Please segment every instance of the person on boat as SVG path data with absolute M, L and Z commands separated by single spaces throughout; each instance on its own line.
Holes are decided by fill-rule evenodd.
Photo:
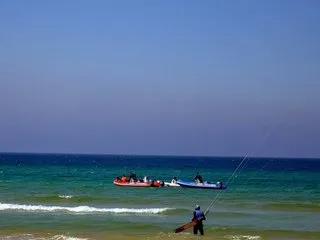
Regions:
M 171 181 L 172 184 L 177 184 L 177 177 L 176 179 L 175 175 Z
M 160 187 L 164 187 L 165 186 L 164 181 L 160 181 Z
M 151 184 L 151 186 L 154 187 L 159 187 L 160 185 L 160 181 L 153 181 L 152 179 Z
M 197 235 L 199 230 L 201 235 L 204 235 L 203 222 L 205 220 L 206 220 L 205 214 L 200 210 L 200 206 L 198 205 L 196 205 L 193 213 L 193 217 L 192 221 L 196 221 L 196 225 L 193 226 L 193 231 L 194 235 Z
M 135 173 L 134 172 L 130 172 L 129 179 L 130 182 L 135 181 L 137 181 L 137 178 Z
M 144 176 L 143 181 L 145 183 L 149 182 L 149 180 L 147 176 Z
M 127 182 L 127 177 L 123 174 L 121 178 L 121 180 L 123 183 Z
M 199 173 L 198 171 L 194 179 L 197 183 L 203 183 L 203 179 L 201 175 Z

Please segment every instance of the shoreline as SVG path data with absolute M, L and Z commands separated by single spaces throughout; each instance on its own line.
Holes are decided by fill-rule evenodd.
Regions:
M 159 240 L 163 239 L 178 240 L 193 240 L 197 239 L 206 240 L 264 240 L 278 239 L 276 240 L 287 239 L 303 240 L 312 239 L 320 239 L 320 232 L 311 232 L 307 231 L 303 232 L 299 231 L 286 231 L 270 230 L 266 232 L 265 230 L 253 230 L 244 232 L 239 229 L 231 232 L 229 232 L 225 229 L 220 229 L 205 228 L 205 236 L 197 235 L 193 235 L 191 229 L 181 233 L 176 234 L 172 232 L 156 232 L 137 233 L 129 232 L 125 233 L 112 231 L 105 231 L 101 232 L 94 230 L 91 232 L 62 232 L 57 229 L 45 230 L 44 229 L 40 230 L 20 231 L 14 230 L 0 231 L 0 239 L 13 240 L 143 240 Z
M 34 233 L 30 232 L 26 233 L 4 233 L 0 230 L 0 239 L 13 240 L 42 240 L 46 239 L 51 240 L 143 240 L 141 239 L 150 240 L 168 239 L 175 240 L 189 240 L 198 239 L 201 237 L 202 240 L 218 240 L 224 238 L 216 238 L 210 234 L 202 236 L 198 235 L 194 235 L 190 232 L 181 233 L 177 234 L 173 233 L 167 233 L 161 232 L 157 234 L 148 233 L 142 234 L 132 234 L 126 233 L 128 234 L 120 233 L 88 233 L 84 234 L 80 233 L 76 234 L 72 233 L 64 233 L 66 234 L 58 233 L 50 233 L 46 232 L 40 233 Z

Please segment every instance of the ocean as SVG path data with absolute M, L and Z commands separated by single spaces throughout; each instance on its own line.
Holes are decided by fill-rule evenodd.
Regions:
M 112 181 L 118 176 L 134 171 L 140 179 L 146 175 L 155 180 L 171 181 L 173 176 L 183 180 L 192 180 L 198 171 L 205 180 L 227 182 L 243 159 L 242 157 L 138 156 L 106 155 L 41 154 L 1 153 L 0 158 L 0 239 L 129 239 L 194 239 L 191 229 L 175 235 L 174 229 L 191 220 L 194 207 L 197 203 L 205 211 L 219 193 L 219 197 L 210 210 L 204 223 L 205 235 L 203 239 L 257 240 L 320 239 L 320 159 L 250 158 L 244 160 L 242 166 L 229 182 L 226 190 L 175 188 L 132 188 L 115 186 Z

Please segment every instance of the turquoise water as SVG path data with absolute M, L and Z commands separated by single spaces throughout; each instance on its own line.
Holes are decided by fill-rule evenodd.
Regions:
M 112 184 L 115 177 L 134 170 L 138 177 L 149 176 L 153 179 L 168 181 L 174 176 L 184 180 L 191 180 L 198 170 L 205 180 L 226 182 L 241 161 L 241 158 L 164 157 L 152 156 L 105 156 L 83 155 L 62 155 L 0 154 L 0 236 L 6 237 L 18 234 L 51 234 L 71 235 L 76 237 L 99 238 L 98 233 L 104 235 L 121 232 L 134 235 L 147 233 L 151 234 L 172 233 L 173 229 L 191 220 L 194 205 L 199 204 L 205 211 L 217 194 L 221 194 L 208 215 L 205 225 L 206 235 L 211 235 L 223 239 L 320 239 L 319 215 L 320 211 L 320 182 L 319 178 L 320 160 L 296 159 L 251 159 L 229 184 L 226 191 L 179 188 L 134 188 L 118 187 Z

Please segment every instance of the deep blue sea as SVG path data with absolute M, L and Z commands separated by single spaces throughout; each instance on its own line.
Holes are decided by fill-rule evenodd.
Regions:
M 204 211 L 209 207 L 213 200 L 217 198 L 205 220 L 205 236 L 211 239 L 284 239 L 320 239 L 320 159 L 249 158 L 245 160 L 241 157 L 190 157 L 168 156 L 141 156 L 54 154 L 25 154 L 3 153 L 0 157 L 0 239 L 110 239 L 118 234 L 124 234 L 138 240 L 144 236 L 175 239 L 173 229 L 191 220 L 194 206 L 198 203 Z M 186 188 L 139 188 L 119 187 L 112 184 L 115 177 L 128 173 L 133 170 L 140 179 L 146 175 L 155 180 L 170 181 L 173 176 L 183 180 L 192 180 L 198 171 L 205 180 L 229 182 L 227 190 L 190 189 Z M 192 230 L 187 230 L 178 236 L 189 236 Z M 230 178 L 241 162 L 241 166 L 231 179 Z

